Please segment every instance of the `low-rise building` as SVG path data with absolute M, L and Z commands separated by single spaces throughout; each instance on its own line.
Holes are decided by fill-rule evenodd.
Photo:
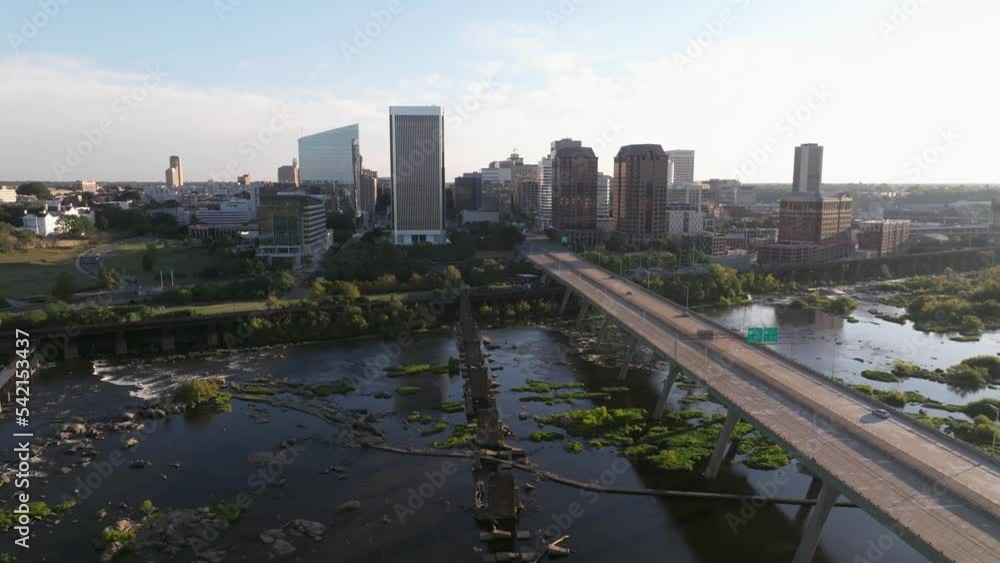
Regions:
M 74 188 L 79 191 L 89 193 L 96 193 L 100 188 L 97 182 L 92 180 L 80 180 L 75 183 Z
M 33 232 L 36 236 L 41 237 L 53 236 L 61 233 L 64 230 L 60 224 L 60 219 L 67 216 L 75 216 L 87 218 L 93 225 L 95 222 L 95 216 L 92 209 L 85 207 L 71 207 L 67 209 L 62 209 L 56 208 L 47 208 L 44 212 L 36 214 L 26 212 L 22 222 L 24 229 Z
M 861 222 L 858 238 L 859 249 L 865 251 L 872 251 L 881 257 L 898 253 L 909 239 L 911 234 L 911 222 L 906 220 L 873 220 Z
M 12 204 L 18 202 L 18 196 L 15 187 L 11 186 L 0 186 L 0 204 Z

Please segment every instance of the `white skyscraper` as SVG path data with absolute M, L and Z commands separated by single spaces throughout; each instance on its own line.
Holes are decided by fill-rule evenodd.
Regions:
M 815 144 L 803 144 L 795 149 L 794 173 L 793 182 L 793 192 L 820 193 L 822 184 L 823 154 L 824 150 L 822 146 Z
M 404 245 L 424 242 L 443 245 L 446 241 L 444 219 L 444 157 L 445 151 L 443 110 L 437 106 L 416 107 L 390 107 L 390 142 L 394 243 Z
M 666 152 L 669 158 L 672 173 L 671 184 L 688 184 L 694 182 L 695 159 L 695 151 L 691 150 L 671 150 Z
M 598 177 L 597 210 L 597 225 L 598 229 L 604 232 L 609 232 L 613 230 L 613 225 L 611 213 L 611 188 L 613 177 L 601 173 Z
M 537 216 L 539 227 L 545 229 L 551 227 L 552 213 L 552 193 L 553 171 L 553 160 L 550 158 L 541 159 L 538 169 L 538 180 L 539 184 L 537 208 Z

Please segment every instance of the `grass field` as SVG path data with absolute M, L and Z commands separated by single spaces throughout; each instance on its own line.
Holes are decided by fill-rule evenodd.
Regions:
M 212 253 L 206 248 L 185 246 L 177 244 L 158 248 L 157 256 L 153 271 L 149 272 L 142 270 L 142 258 L 146 251 L 146 242 L 120 244 L 102 256 L 103 265 L 117 269 L 145 283 L 159 285 L 161 269 L 163 271 L 165 283 L 169 284 L 170 270 L 174 272 L 175 281 L 178 285 L 206 281 L 219 281 L 219 278 L 205 279 L 203 273 L 210 267 L 224 268 L 226 262 L 234 259 L 223 251 Z
M 198 315 L 214 315 L 228 313 L 240 313 L 266 310 L 267 306 L 266 301 L 254 301 L 250 302 L 238 302 L 208 305 L 188 305 L 165 308 L 161 313 L 168 313 L 180 311 L 191 311 Z
M 78 248 L 36 248 L 25 252 L 17 251 L 0 255 L 0 297 L 8 297 L 16 299 L 27 299 L 37 297 L 50 297 L 57 276 L 64 271 L 73 275 L 78 291 L 96 288 L 97 282 L 79 273 L 74 266 L 74 259 L 83 250 Z

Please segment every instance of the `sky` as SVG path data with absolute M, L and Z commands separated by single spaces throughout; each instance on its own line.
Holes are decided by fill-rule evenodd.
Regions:
M 0 14 L 0 180 L 162 181 L 170 154 L 182 156 L 186 181 L 229 180 L 244 172 L 259 180 L 276 180 L 276 169 L 296 157 L 298 136 L 359 122 L 365 166 L 388 176 L 388 109 L 390 105 L 441 105 L 446 113 L 446 174 L 450 178 L 476 170 L 517 150 L 529 163 L 544 157 L 552 140 L 571 136 L 596 149 L 602 171 L 610 173 L 620 146 L 647 142 L 696 151 L 696 179 L 737 178 L 747 183 L 791 183 L 794 146 L 812 141 L 825 146 L 825 182 L 950 183 L 996 183 L 1000 56 L 994 23 L 1000 18 L 1000 1 L 982 0 L 508 0 L 502 3 L 461 0 L 173 0 L 166 2 L 124 2 L 113 0 L 4 0 Z

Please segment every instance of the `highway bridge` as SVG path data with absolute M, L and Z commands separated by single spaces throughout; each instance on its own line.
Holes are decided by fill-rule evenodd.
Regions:
M 715 478 L 729 446 L 733 429 L 741 419 L 780 444 L 814 476 L 819 499 L 804 526 L 794 563 L 811 562 L 820 543 L 825 522 L 840 494 L 851 500 L 932 561 L 1000 562 L 1000 464 L 985 453 L 898 413 L 885 420 L 873 414 L 873 410 L 888 407 L 842 384 L 802 366 L 766 348 L 750 345 L 738 334 L 588 262 L 567 249 L 548 241 L 532 240 L 523 245 L 521 254 L 566 288 L 563 309 L 573 295 L 581 300 L 581 322 L 588 310 L 599 310 L 631 339 L 621 376 L 626 376 L 634 353 L 639 346 L 647 346 L 701 383 L 729 411 L 718 442 L 705 471 L 706 478 Z M 654 416 L 661 415 L 679 370 L 671 370 Z

